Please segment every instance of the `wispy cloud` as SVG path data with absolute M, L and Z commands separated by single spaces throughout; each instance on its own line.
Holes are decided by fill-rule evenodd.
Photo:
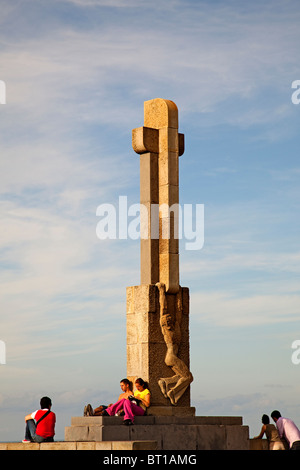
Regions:
M 251 166 L 235 156 L 226 161 L 222 151 L 218 162 L 205 157 L 206 148 L 189 148 L 190 142 L 199 138 L 222 145 L 224 126 L 244 131 L 254 129 L 250 139 L 272 142 L 297 133 L 296 108 L 291 103 L 290 83 L 298 77 L 299 9 L 293 1 L 250 4 L 183 1 L 157 2 L 90 0 L 49 1 L 1 2 L 1 54 L 0 77 L 7 85 L 7 104 L 0 107 L 1 242 L 1 338 L 7 342 L 8 354 L 7 379 L 3 402 L 8 402 L 9 387 L 15 391 L 26 376 L 42 376 L 46 387 L 54 378 L 58 401 L 84 401 L 88 390 L 75 385 L 83 379 L 91 383 L 99 355 L 124 339 L 125 286 L 139 283 L 139 242 L 99 241 L 96 236 L 96 207 L 103 202 L 117 202 L 120 193 L 139 201 L 139 163 L 131 147 L 131 129 L 143 125 L 142 101 L 157 97 L 169 98 L 177 102 L 180 112 L 180 125 L 184 124 L 190 158 L 182 169 L 186 184 L 185 194 L 200 197 L 200 177 L 214 193 L 211 202 L 208 196 L 198 202 L 205 203 L 206 241 L 201 253 L 181 253 L 181 273 L 192 283 L 191 312 L 202 312 L 194 321 L 226 327 L 244 327 L 296 321 L 299 315 L 296 277 L 299 273 L 299 247 L 291 226 L 299 197 L 297 163 L 290 161 L 267 171 L 270 180 L 255 187 L 255 178 L 248 180 Z M 114 379 L 120 365 L 120 351 L 100 366 Z M 64 368 L 72 363 L 79 375 L 71 380 L 75 391 L 70 393 L 59 360 L 65 360 Z M 88 366 L 76 368 L 80 354 L 91 359 Z M 48 380 L 42 371 L 44 363 L 53 365 Z M 275 207 L 281 193 L 285 196 L 280 210 Z M 240 187 L 244 189 L 244 200 L 237 202 Z M 287 233 L 276 231 L 289 222 Z M 206 403 L 212 414 L 218 405 Z M 246 282 L 234 284 L 241 276 Z M 239 153 L 244 154 L 245 143 Z
M 219 326 L 234 327 L 242 327 L 263 325 L 292 322 L 296 323 L 299 319 L 300 313 L 300 295 L 288 293 L 285 295 L 274 292 L 270 294 L 237 295 L 233 289 L 231 293 L 227 291 L 226 292 L 198 293 L 193 293 L 192 311 L 198 318 L 198 322 Z
M 268 15 L 264 16 L 255 11 L 244 11 L 235 5 L 217 9 L 204 2 L 196 6 L 189 2 L 182 11 L 180 3 L 175 2 L 168 18 L 168 29 L 163 21 L 163 5 L 160 10 L 161 16 L 156 16 L 154 8 L 141 9 L 138 16 L 142 21 L 133 21 L 134 29 L 130 23 L 116 21 L 112 28 L 101 19 L 101 9 L 95 13 L 101 23 L 101 28 L 82 23 L 80 28 L 54 23 L 55 31 L 45 28 L 38 40 L 25 38 L 9 45 L 2 58 L 6 66 L 5 72 L 11 103 L 24 104 L 30 112 L 31 119 L 45 109 L 49 110 L 46 121 L 49 128 L 56 109 L 57 119 L 64 119 L 66 125 L 85 120 L 113 124 L 128 122 L 128 114 L 134 120 L 133 111 L 144 96 L 166 93 L 181 103 L 182 113 L 211 113 L 213 109 L 215 123 L 222 122 L 245 125 L 264 124 L 283 119 L 289 112 L 289 101 L 283 101 L 283 96 L 288 97 L 291 73 L 297 74 L 297 66 L 294 62 L 298 33 L 297 12 L 283 11 L 266 8 Z M 222 112 L 222 104 L 231 99 L 233 104 L 230 114 Z M 274 94 L 278 95 L 277 104 L 268 98 Z M 30 22 L 30 16 L 25 14 L 24 23 Z M 104 2 L 92 2 L 93 5 L 103 6 Z

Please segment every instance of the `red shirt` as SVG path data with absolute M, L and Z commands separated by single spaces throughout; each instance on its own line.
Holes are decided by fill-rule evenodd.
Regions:
M 55 434 L 55 430 L 56 414 L 51 411 L 38 425 L 36 429 L 36 434 L 44 438 L 53 437 Z M 32 413 L 32 418 L 36 420 L 37 421 L 49 410 L 47 409 L 42 409 L 40 410 L 35 411 L 37 412 Z

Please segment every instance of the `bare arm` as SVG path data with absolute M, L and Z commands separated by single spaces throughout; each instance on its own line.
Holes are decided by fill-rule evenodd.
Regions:
M 261 439 L 263 436 L 266 430 L 266 425 L 263 425 L 261 429 L 261 431 L 259 435 L 253 438 L 256 439 Z
M 142 399 L 138 393 L 134 393 L 136 394 L 134 395 L 137 399 L 143 403 L 143 405 L 147 407 L 147 409 L 150 405 L 150 393 L 149 393 Z
M 28 414 L 30 415 L 26 415 L 25 418 L 25 422 L 31 419 L 33 419 L 32 416 L 32 414 Z

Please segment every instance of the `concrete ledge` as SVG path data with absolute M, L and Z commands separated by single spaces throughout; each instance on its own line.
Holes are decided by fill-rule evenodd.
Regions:
M 179 406 L 165 406 L 151 405 L 147 410 L 147 415 L 150 416 L 162 416 L 187 417 L 191 417 L 195 416 L 196 411 L 195 407 Z
M 62 451 L 71 450 L 119 450 L 157 450 L 157 441 L 141 441 L 137 440 L 135 441 L 115 441 L 93 442 L 68 442 L 60 441 L 49 443 L 0 443 L 0 450 L 49 450 L 64 450 Z
M 267 439 L 250 439 L 250 450 L 269 450 L 268 443 Z
M 65 442 L 82 442 L 141 441 L 151 440 L 157 442 L 157 450 L 249 450 L 249 426 L 243 426 L 241 417 L 191 417 L 151 416 L 135 417 L 133 426 L 123 426 L 123 417 L 108 417 L 72 417 L 70 426 L 65 428 Z
M 242 417 L 222 416 L 169 416 L 136 416 L 134 419 L 134 425 L 168 425 L 172 424 L 181 425 L 212 425 L 235 426 L 240 426 L 243 424 Z M 108 425 L 111 426 L 123 424 L 123 417 L 113 416 L 93 416 L 91 417 L 71 417 L 71 426 L 104 426 Z

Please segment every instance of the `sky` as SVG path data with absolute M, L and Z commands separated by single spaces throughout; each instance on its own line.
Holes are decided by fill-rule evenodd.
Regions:
M 298 0 L 265 1 L 139 0 L 0 0 L 0 80 L 6 84 L 6 102 L 0 105 L 0 206 L 1 222 L 0 245 L 0 338 L 6 349 L 5 364 L 0 364 L 0 441 L 20 441 L 24 436 L 24 416 L 38 408 L 40 397 L 50 395 L 57 417 L 56 440 L 64 440 L 64 429 L 71 424 L 71 416 L 81 416 L 86 403 L 96 406 L 112 401 L 119 396 L 119 381 L 126 376 L 126 287 L 140 284 L 140 239 L 99 239 L 96 234 L 98 206 L 112 203 L 117 209 L 120 196 L 127 196 L 128 205 L 139 203 L 139 156 L 132 150 L 131 129 L 142 126 L 144 101 L 156 98 L 173 100 L 179 109 L 179 131 L 185 135 L 185 152 L 180 158 L 180 204 L 204 204 L 204 244 L 200 250 L 187 250 L 184 240 L 180 240 L 180 285 L 190 288 L 190 367 L 194 377 L 191 389 L 191 402 L 199 416 L 241 415 L 252 437 L 260 433 L 262 415 L 277 409 L 300 425 L 300 368 L 295 341 L 300 340 L 299 244 L 300 176 L 299 147 L 300 109 L 291 84 L 300 78 L 299 53 L 300 31 L 300 8 Z

